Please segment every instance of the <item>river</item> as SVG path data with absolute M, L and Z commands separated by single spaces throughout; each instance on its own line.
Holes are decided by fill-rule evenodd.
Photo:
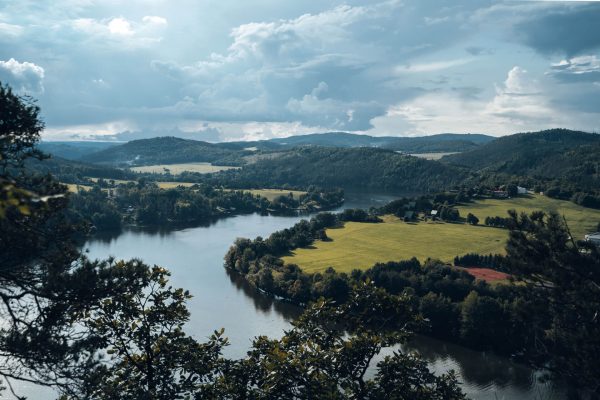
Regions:
M 151 231 L 136 229 L 127 229 L 117 235 L 91 238 L 83 247 L 90 258 L 103 258 L 114 256 L 120 259 L 139 258 L 149 264 L 164 266 L 172 272 L 171 282 L 174 286 L 188 289 L 194 297 L 187 303 L 192 317 L 185 329 L 199 340 L 204 340 L 216 329 L 224 328 L 231 345 L 226 348 L 225 355 L 231 357 L 243 357 L 250 346 L 252 339 L 260 334 L 278 338 L 300 311 L 297 307 L 260 294 L 238 277 L 227 272 L 223 267 L 223 256 L 237 237 L 254 238 L 258 236 L 268 237 L 271 232 L 289 227 L 300 220 L 302 216 L 278 216 L 253 214 L 236 216 L 220 220 L 208 226 L 171 231 Z M 457 345 L 417 335 L 403 350 L 417 351 L 429 362 L 432 369 L 438 373 L 455 370 L 468 397 L 476 400 L 529 399 L 557 400 L 565 398 L 563 391 L 548 384 L 538 384 L 534 372 L 505 358 L 470 350 Z M 393 198 L 386 196 L 349 194 L 343 208 L 364 208 L 381 205 Z M 35 398 L 41 398 L 39 390 L 23 384 L 23 393 Z

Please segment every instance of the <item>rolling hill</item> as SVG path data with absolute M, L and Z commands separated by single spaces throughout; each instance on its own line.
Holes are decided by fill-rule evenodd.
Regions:
M 86 156 L 86 162 L 110 165 L 128 166 L 162 164 L 169 164 L 195 162 L 209 162 L 215 164 L 237 166 L 244 164 L 242 156 L 252 153 L 243 150 L 206 142 L 170 137 L 157 137 L 159 138 L 135 140 L 94 153 Z
M 598 174 L 598 165 L 600 161 L 600 135 L 563 129 L 555 129 L 537 132 L 521 133 L 503 137 L 467 152 L 446 156 L 441 161 L 451 164 L 470 168 L 481 171 L 486 171 L 550 179 L 566 178 L 584 182 Z
M 325 187 L 340 187 L 350 190 L 374 190 L 380 192 L 399 193 L 435 191 L 450 187 L 462 181 L 468 174 L 468 170 L 439 162 L 404 155 L 391 150 L 365 147 L 355 148 L 315 147 L 317 146 L 296 148 L 291 150 L 277 153 L 276 157 L 258 159 L 255 163 L 246 165 L 240 170 L 217 173 L 213 178 L 233 185 L 251 187 L 258 185 L 270 185 L 277 188 L 286 185 L 302 187 L 313 185 Z
M 121 144 L 117 142 L 97 142 L 93 141 L 49 142 L 42 141 L 37 146 L 38 149 L 45 153 L 68 160 L 81 160 L 90 154 L 115 146 Z
M 347 148 L 354 147 L 376 147 L 411 153 L 444 152 L 457 152 L 469 150 L 477 147 L 482 144 L 487 143 L 496 138 L 480 134 L 442 134 L 419 137 L 395 137 L 387 136 L 379 137 L 361 134 L 355 134 L 344 132 L 328 132 L 293 136 L 254 142 L 234 142 L 227 145 L 234 145 L 240 148 L 252 146 L 264 150 L 274 150 L 284 148 L 291 148 L 299 146 L 318 146 Z

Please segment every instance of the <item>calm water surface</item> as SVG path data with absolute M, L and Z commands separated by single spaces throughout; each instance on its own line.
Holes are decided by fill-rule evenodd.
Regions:
M 192 316 L 186 330 L 200 340 L 206 339 L 215 329 L 224 328 L 231 344 L 225 351 L 227 356 L 239 358 L 244 356 L 254 337 L 261 335 L 280 337 L 300 311 L 297 307 L 260 294 L 238 277 L 227 272 L 223 267 L 223 256 L 237 237 L 253 238 L 260 236 L 266 237 L 275 231 L 289 227 L 300 220 L 302 216 L 267 216 L 254 214 L 233 217 L 221 220 L 209 226 L 165 232 L 152 232 L 130 229 L 111 237 L 96 237 L 87 242 L 84 247 L 90 258 L 105 258 L 112 255 L 120 259 L 139 258 L 147 263 L 167 267 L 172 273 L 171 281 L 174 286 L 188 288 L 194 297 L 188 304 Z M 469 350 L 460 346 L 426 337 L 416 337 L 404 350 L 418 351 L 430 364 L 434 371 L 442 373 L 453 368 L 458 374 L 465 391 L 471 399 L 564 399 L 563 392 L 550 386 L 537 383 L 531 370 L 494 355 Z M 393 198 L 389 196 L 348 194 L 348 199 L 343 208 L 367 207 L 382 205 Z M 44 398 L 34 389 L 24 387 L 32 398 Z

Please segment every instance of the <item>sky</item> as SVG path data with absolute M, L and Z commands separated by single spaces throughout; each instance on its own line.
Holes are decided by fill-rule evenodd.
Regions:
M 121 140 L 170 135 L 209 141 L 255 140 L 318 132 L 343 131 L 382 136 L 419 136 L 447 132 L 501 135 L 559 127 L 600 132 L 600 2 L 562 1 L 469 1 L 419 0 L 360 1 L 312 0 L 292 1 L 270 0 L 127 0 L 1 0 L 0 5 L 0 80 L 20 93 L 38 99 L 46 126 L 42 137 L 47 140 Z

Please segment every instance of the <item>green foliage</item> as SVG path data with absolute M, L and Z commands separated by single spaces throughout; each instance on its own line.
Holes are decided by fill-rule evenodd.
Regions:
M 355 287 L 346 303 L 336 306 L 321 299 L 308 308 L 300 318 L 293 323 L 294 327 L 278 340 L 272 340 L 265 337 L 257 337 L 247 358 L 242 361 L 234 378 L 226 375 L 227 388 L 233 388 L 234 398 L 277 399 L 344 399 L 351 398 L 374 399 L 386 398 L 397 399 L 464 399 L 453 373 L 436 376 L 429 371 L 425 362 L 415 356 L 395 352 L 377 364 L 377 371 L 373 379 L 366 379 L 366 373 L 373 358 L 385 347 L 405 342 L 413 329 L 421 323 L 413 307 L 410 296 L 391 296 L 367 283 Z
M 474 214 L 470 213 L 469 212 L 466 218 L 466 222 L 472 225 L 477 225 L 479 222 L 479 218 L 477 218 Z
M 359 190 L 371 189 L 382 192 L 401 192 L 412 191 L 423 192 L 436 191 L 454 186 L 467 176 L 466 170 L 437 162 L 404 155 L 388 150 L 373 148 L 344 148 L 306 147 L 278 153 L 270 157 L 261 159 L 252 164 L 245 165 L 241 170 L 220 172 L 205 178 L 208 182 L 224 184 L 236 187 L 282 187 L 287 184 L 293 187 L 306 187 L 306 185 L 316 185 L 329 188 L 334 187 Z
M 244 190 L 226 190 L 216 189 L 204 183 L 190 187 L 179 186 L 171 189 L 161 189 L 155 183 L 140 179 L 137 184 L 133 182 L 113 186 L 110 190 L 111 195 L 105 190 L 100 190 L 100 185 L 107 186 L 102 179 L 88 191 L 82 191 L 72 196 L 70 205 L 72 210 L 84 218 L 89 218 L 91 223 L 99 230 L 116 229 L 121 227 L 122 222 L 150 226 L 191 226 L 206 223 L 227 215 L 257 212 L 288 213 L 298 210 L 309 211 L 316 209 L 325 209 L 340 205 L 343 201 L 343 191 L 339 190 L 323 191 L 317 188 L 310 188 L 308 192 L 297 197 L 281 196 L 271 201 L 263 197 Z
M 524 214 L 518 215 L 514 212 L 510 215 L 513 223 L 507 247 L 507 269 L 529 289 L 526 293 L 529 300 L 539 304 L 540 312 L 528 321 L 538 338 L 535 346 L 527 348 L 531 360 L 550 368 L 556 376 L 566 379 L 576 387 L 590 390 L 597 395 L 600 391 L 600 372 L 598 360 L 600 356 L 600 320 L 597 313 L 600 308 L 600 253 L 596 246 L 584 243 L 578 244 L 573 240 L 563 219 L 556 214 L 537 213 L 529 215 Z M 550 357 L 550 365 L 543 363 Z M 545 324 L 549 319 L 550 325 Z
M 85 399 L 173 399 L 192 394 L 200 396 L 211 392 L 210 386 L 214 380 L 221 362 L 221 350 L 228 342 L 223 336 L 223 330 L 214 333 L 207 343 L 200 344 L 183 332 L 184 325 L 189 319 L 189 313 L 184 302 L 191 297 L 187 291 L 168 286 L 168 272 L 159 266 L 147 270 L 144 279 L 146 284 L 104 300 L 98 308 L 87 314 L 81 322 L 93 335 L 97 336 L 108 357 L 104 363 L 85 377 L 86 388 Z

